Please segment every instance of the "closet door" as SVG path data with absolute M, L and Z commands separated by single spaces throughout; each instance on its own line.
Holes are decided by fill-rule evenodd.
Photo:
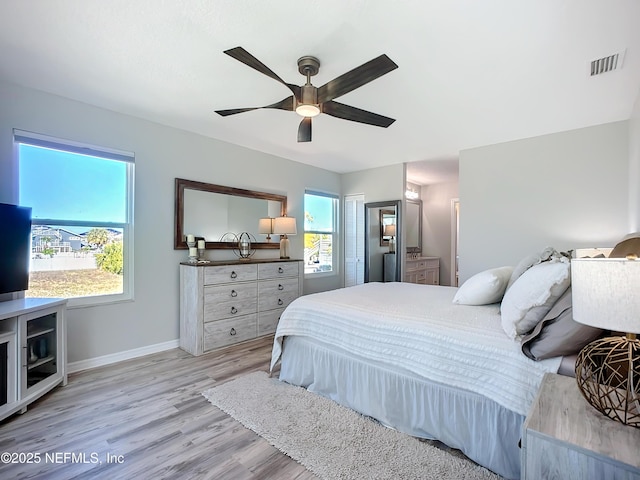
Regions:
M 347 195 L 344 197 L 345 219 L 345 287 L 351 286 L 364 283 L 364 272 L 365 264 L 364 259 L 365 251 L 364 244 L 365 240 L 364 221 L 364 195 Z

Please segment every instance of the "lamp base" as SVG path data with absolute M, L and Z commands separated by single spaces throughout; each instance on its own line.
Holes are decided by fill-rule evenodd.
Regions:
M 581 350 L 576 361 L 576 378 L 579 389 L 587 401 L 595 408 L 606 416 L 624 424 L 640 428 L 640 341 L 631 333 L 624 337 L 610 337 L 597 340 L 589 344 Z
M 281 237 L 280 244 L 280 258 L 283 259 L 288 259 L 290 258 L 289 254 L 290 242 L 286 235 L 282 235 Z

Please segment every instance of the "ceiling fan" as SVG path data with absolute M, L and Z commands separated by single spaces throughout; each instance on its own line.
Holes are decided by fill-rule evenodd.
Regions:
M 298 142 L 310 142 L 312 138 L 312 117 L 324 113 L 334 117 L 386 128 L 396 120 L 387 117 L 337 102 L 334 99 L 356 89 L 399 67 L 385 54 L 379 56 L 319 87 L 312 86 L 310 78 L 319 72 L 320 63 L 317 58 L 310 56 L 305 56 L 298 59 L 298 69 L 301 74 L 306 76 L 306 84 L 299 86 L 285 82 L 276 74 L 242 47 L 236 47 L 223 52 L 224 53 L 286 86 L 294 94 L 278 102 L 261 107 L 255 107 L 221 110 L 215 112 L 222 116 L 227 116 L 263 108 L 277 109 L 290 111 L 294 111 L 303 117 L 298 130 Z

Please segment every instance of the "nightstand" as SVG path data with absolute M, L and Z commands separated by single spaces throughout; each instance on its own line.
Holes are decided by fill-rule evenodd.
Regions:
M 574 378 L 547 373 L 524 424 L 521 456 L 522 460 L 522 479 L 529 480 L 581 480 L 585 479 L 602 480 L 640 479 L 640 429 L 624 425 L 600 414 L 581 395 Z

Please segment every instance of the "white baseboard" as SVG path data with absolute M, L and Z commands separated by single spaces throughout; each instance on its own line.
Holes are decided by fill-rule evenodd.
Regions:
M 130 350 L 79 361 L 73 362 L 67 364 L 67 373 L 73 373 L 110 364 L 168 350 L 179 347 L 179 339 L 161 343 L 138 348 Z

